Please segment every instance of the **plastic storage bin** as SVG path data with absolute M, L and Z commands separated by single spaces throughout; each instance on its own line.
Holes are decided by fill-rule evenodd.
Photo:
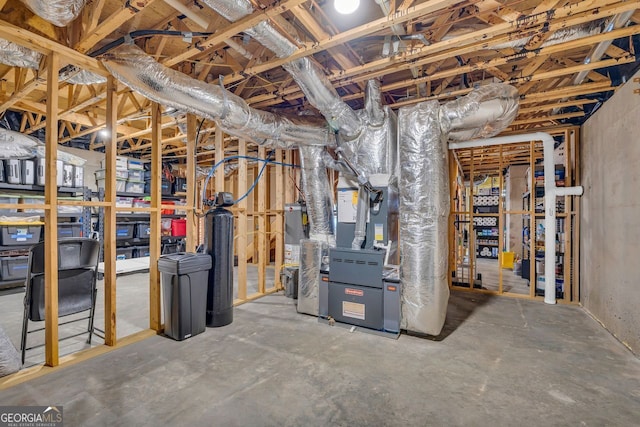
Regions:
M 21 178 L 22 173 L 21 162 L 19 159 L 4 159 L 5 173 L 5 179 L 7 183 L 12 184 L 21 184 L 22 181 Z
M 174 236 L 186 236 L 186 219 L 172 219 L 171 230 L 171 235 Z
M 28 268 L 28 264 L 29 256 L 16 256 L 14 257 L 0 257 L 0 280 L 6 281 L 7 280 L 21 280 L 26 279 L 27 275 Z
M 162 255 L 158 260 L 158 269 L 161 273 L 161 278 L 163 297 L 165 327 L 164 331 L 167 336 L 176 340 L 183 340 L 206 331 L 206 309 L 208 278 L 209 270 L 212 264 L 210 255 L 206 254 L 184 253 Z
M 174 185 L 174 189 L 176 193 L 181 192 L 185 192 L 187 191 L 187 187 L 186 178 L 178 177 L 176 177 L 175 180 Z
M 77 188 L 85 186 L 84 185 L 84 168 L 81 166 L 74 166 L 73 182 L 73 186 Z
M 116 179 L 116 191 L 119 192 L 126 192 L 126 187 L 127 181 L 125 180 L 120 179 Z M 98 179 L 96 180 L 98 188 L 105 188 L 105 180 L 103 179 Z
M 29 159 L 25 159 L 27 160 L 22 160 L 22 174 L 21 178 L 22 180 L 22 184 L 29 185 L 35 185 L 35 180 L 36 170 L 34 161 Z
M 150 250 L 149 246 L 137 246 L 135 249 L 135 257 L 139 258 L 142 257 L 146 257 L 150 256 Z
M 4 164 L 4 160 L 0 159 L 0 182 L 5 182 L 5 175 Z
M 116 239 L 130 239 L 134 237 L 134 231 L 135 223 L 123 222 L 117 222 L 116 225 Z
M 144 170 L 128 170 L 128 174 L 127 178 L 129 181 L 142 182 L 144 185 Z
M 161 185 L 161 194 L 164 195 L 169 195 L 169 196 L 173 195 L 173 182 L 172 182 L 167 179 L 163 177 Z
M 20 202 L 25 205 L 44 205 L 44 196 L 21 196 Z M 44 213 L 44 209 L 35 209 L 29 208 L 25 206 L 21 211 L 28 213 Z
M 127 181 L 126 184 L 125 188 L 125 192 L 131 193 L 144 194 L 144 182 Z
M 15 245 L 31 245 L 39 242 L 41 234 L 42 227 L 41 225 L 23 224 L 18 224 L 14 225 L 6 225 L 0 226 L 1 230 L 0 236 L 2 245 L 8 246 Z
M 128 179 L 128 172 L 125 168 L 125 170 L 120 170 L 116 169 L 115 172 L 116 179 L 119 179 L 124 180 Z M 96 180 L 105 180 L 106 178 L 106 170 L 102 169 L 95 171 L 95 174 Z
M 116 260 L 120 260 L 129 259 L 133 258 L 133 255 L 134 247 L 123 247 L 119 248 L 116 248 Z
M 0 204 L 17 204 L 19 200 L 17 196 L 11 195 L 0 194 Z M 0 209 L 0 215 L 15 213 L 17 212 L 17 208 L 3 208 L 5 209 Z
M 127 161 L 127 166 L 129 170 L 139 170 L 143 171 L 144 169 L 144 164 L 141 160 L 129 158 Z
M 164 236 L 171 236 L 172 230 L 172 219 L 170 218 L 162 218 L 161 221 L 161 235 Z
M 82 223 L 70 223 L 58 222 L 58 238 L 82 237 Z
M 137 222 L 136 224 L 135 231 L 135 235 L 137 238 L 141 238 L 145 239 L 150 237 L 151 232 L 150 231 L 150 223 L 148 222 Z

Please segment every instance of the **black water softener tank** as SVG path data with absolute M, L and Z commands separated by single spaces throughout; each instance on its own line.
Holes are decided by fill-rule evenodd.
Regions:
M 209 272 L 207 298 L 206 326 L 211 327 L 218 327 L 230 324 L 233 320 L 233 235 L 233 214 L 223 207 L 233 205 L 233 199 L 230 193 L 217 193 L 215 200 L 216 208 L 208 211 L 205 218 L 206 242 L 206 251 L 212 258 L 212 267 Z

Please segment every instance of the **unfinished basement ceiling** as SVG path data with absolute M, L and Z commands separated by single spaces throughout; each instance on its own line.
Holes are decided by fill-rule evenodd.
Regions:
M 475 0 L 457 2 L 438 0 L 361 0 L 359 10 L 354 15 L 340 15 L 334 11 L 333 0 L 251 0 L 254 12 L 233 23 L 209 7 L 211 0 L 88 0 L 77 18 L 65 27 L 57 27 L 36 15 L 20 0 L 0 0 L 0 38 L 18 42 L 16 26 L 90 55 L 107 50 L 109 45 L 132 33 L 137 44 L 163 64 L 213 85 L 221 84 L 246 100 L 250 106 L 267 111 L 319 116 L 282 65 L 294 58 L 310 56 L 324 71 L 340 95 L 354 110 L 363 107 L 366 80 L 380 78 L 384 102 L 394 108 L 428 100 L 448 100 L 468 93 L 475 86 L 491 82 L 508 82 L 517 87 L 521 96 L 521 111 L 508 131 L 521 131 L 565 124 L 580 124 L 639 67 L 637 51 L 640 47 L 640 14 L 637 1 Z M 0 65 L 0 125 L 41 137 L 45 127 L 46 89 L 43 79 L 45 64 L 40 61 L 40 70 Z M 60 82 L 60 143 L 102 149 L 97 131 L 105 126 L 105 84 L 76 84 Z M 118 127 L 119 153 L 146 156 L 150 148 L 150 101 L 119 84 Z M 183 156 L 186 127 L 183 113 L 169 111 L 163 118 L 163 143 L 165 156 Z M 297 48 L 290 57 L 281 58 L 251 37 L 250 27 L 264 20 Z M 211 152 L 211 137 L 216 125 L 207 121 L 201 126 L 200 151 Z M 172 36 L 166 31 L 195 33 L 191 36 Z M 233 151 L 232 139 L 226 149 Z

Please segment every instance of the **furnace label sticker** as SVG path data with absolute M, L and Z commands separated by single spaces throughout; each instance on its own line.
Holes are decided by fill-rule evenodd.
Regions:
M 375 224 L 375 240 L 378 241 L 384 241 L 384 229 L 383 224 Z
M 343 301 L 343 305 L 342 314 L 344 317 L 348 317 L 357 319 L 361 320 L 365 320 L 365 305 L 363 304 L 356 303 L 345 301 Z

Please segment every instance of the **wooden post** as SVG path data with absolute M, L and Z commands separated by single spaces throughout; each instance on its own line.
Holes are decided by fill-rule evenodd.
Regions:
M 468 202 L 469 210 L 469 236 L 468 240 L 469 244 L 469 264 L 470 286 L 470 290 L 474 290 L 476 265 L 476 233 L 474 221 L 473 196 L 474 170 L 474 151 L 472 147 L 470 151 L 470 174 L 469 197 L 469 204 Z
M 258 219 L 258 240 L 257 244 L 258 258 L 258 293 L 265 293 L 266 289 L 266 267 L 268 254 L 267 245 L 268 239 L 266 239 L 266 183 L 267 181 L 263 175 L 258 181 L 257 190 L 258 203 L 257 214 L 258 215 L 253 217 Z M 258 157 L 263 159 L 266 158 L 266 149 L 261 146 L 258 149 Z M 259 165 L 256 177 L 262 167 L 262 165 Z
M 161 331 L 161 302 L 160 275 L 157 268 L 157 261 L 161 253 L 161 202 L 162 196 L 161 192 L 162 172 L 162 139 L 161 116 L 161 106 L 157 103 L 152 103 L 151 109 L 152 113 L 152 143 L 151 166 L 151 202 L 150 225 L 150 262 L 149 266 L 150 306 L 150 328 L 156 331 Z
M 454 212 L 458 211 L 457 207 L 454 202 L 454 197 L 456 189 L 457 178 L 458 172 L 453 153 L 449 150 L 448 156 L 449 162 L 449 176 L 450 194 L 449 225 L 448 229 L 449 239 L 448 261 L 449 265 L 448 284 L 451 289 L 452 283 L 452 272 L 457 272 L 456 256 L 455 256 L 457 249 L 455 235 L 455 226 L 454 224 L 455 216 Z
M 47 59 L 47 112 L 45 158 L 46 164 L 45 201 L 45 258 L 45 364 L 52 367 L 59 365 L 58 326 L 58 261 L 57 228 L 57 169 L 56 165 L 58 140 L 58 103 L 59 99 L 58 86 L 59 57 L 56 52 L 52 52 Z
M 197 122 L 196 117 L 192 114 L 187 114 L 187 123 L 186 178 L 187 185 L 186 198 L 186 203 L 188 207 L 194 207 L 196 198 L 196 169 L 197 161 L 196 154 Z M 198 243 L 197 236 L 197 226 L 195 210 L 187 210 L 186 213 L 186 251 L 194 251 Z
M 275 271 L 274 284 L 276 289 L 282 289 L 282 285 L 280 281 L 280 273 L 284 260 L 284 182 L 283 165 L 275 165 L 275 207 L 276 211 L 275 216 L 275 223 L 272 230 L 275 234 L 276 241 L 275 258 Z M 276 162 L 283 163 L 283 150 L 276 150 Z
M 243 301 L 247 299 L 247 220 L 247 198 L 238 203 L 238 223 L 236 228 L 237 238 L 235 241 L 237 247 L 238 265 L 238 299 Z M 235 198 L 243 197 L 247 190 L 247 159 L 239 159 L 238 178 L 238 193 Z M 247 152 L 246 140 L 240 139 L 238 142 L 238 156 L 246 156 Z
M 107 110 L 106 127 L 108 135 L 105 145 L 105 167 L 106 171 L 105 182 L 105 200 L 108 204 L 104 209 L 104 234 L 103 249 L 104 271 L 105 325 L 105 344 L 109 346 L 115 346 L 117 341 L 116 330 L 116 210 L 115 206 L 116 192 L 115 172 L 116 166 L 117 144 L 116 124 L 117 116 L 117 83 L 111 75 L 107 80 Z

